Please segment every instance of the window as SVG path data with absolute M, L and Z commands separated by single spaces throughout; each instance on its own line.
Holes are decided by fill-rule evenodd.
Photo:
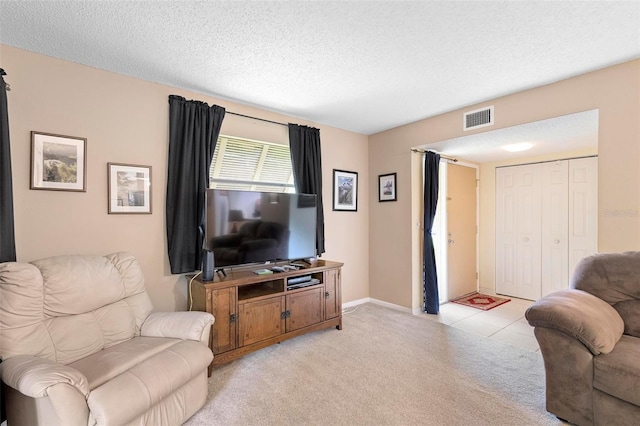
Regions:
M 289 146 L 285 145 L 251 140 L 220 135 L 214 153 L 210 171 L 210 188 L 294 193 L 295 189 L 292 171 Z

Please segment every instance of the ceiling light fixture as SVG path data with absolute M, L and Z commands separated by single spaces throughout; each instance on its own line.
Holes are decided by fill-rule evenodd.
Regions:
M 532 143 L 526 142 L 520 142 L 522 143 L 517 143 L 503 146 L 502 148 L 510 152 L 516 152 L 525 151 L 530 149 L 534 146 Z

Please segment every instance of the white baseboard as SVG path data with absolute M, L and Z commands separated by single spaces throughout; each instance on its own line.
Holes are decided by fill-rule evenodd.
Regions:
M 353 307 L 361 304 L 368 303 L 372 303 L 380 305 L 389 308 L 407 313 L 410 313 L 416 315 L 421 313 L 421 309 L 417 308 L 413 310 L 409 308 L 395 304 L 372 298 L 369 297 L 345 303 L 342 306 L 343 309 Z
M 367 297 L 368 298 L 359 299 L 354 301 L 348 302 L 342 304 L 342 309 L 350 308 L 356 306 L 366 303 L 370 302 L 372 300 L 371 299 Z

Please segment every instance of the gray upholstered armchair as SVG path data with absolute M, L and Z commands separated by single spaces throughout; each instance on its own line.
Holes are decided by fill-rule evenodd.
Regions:
M 58 256 L 27 263 L 9 262 L 0 264 L 0 356 L 3 361 L 0 365 L 5 394 L 8 425 L 122 425 L 126 424 L 173 425 L 181 424 L 203 406 L 207 395 L 207 368 L 213 357 L 207 345 L 213 317 L 205 312 L 182 312 L 152 313 L 152 306 L 144 286 L 144 277 L 136 260 L 131 254 L 122 252 L 106 256 Z
M 544 359 L 546 374 L 546 409 L 560 418 L 578 425 L 640 425 L 640 251 L 613 254 L 600 254 L 585 258 L 578 264 L 571 280 L 570 289 L 560 291 L 541 298 L 530 307 L 526 313 L 527 321 L 532 325 Z

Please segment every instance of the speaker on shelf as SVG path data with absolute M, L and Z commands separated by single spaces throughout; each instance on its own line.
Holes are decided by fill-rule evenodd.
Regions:
M 214 277 L 215 264 L 214 263 L 214 255 L 213 251 L 208 250 L 204 249 L 202 255 L 202 281 L 213 281 Z

